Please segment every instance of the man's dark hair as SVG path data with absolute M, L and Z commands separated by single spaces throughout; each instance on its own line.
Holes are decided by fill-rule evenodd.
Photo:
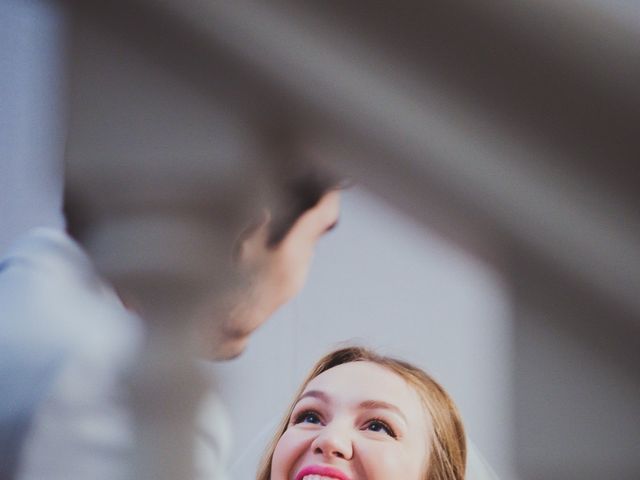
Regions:
M 279 244 L 286 236 L 289 231 L 301 215 L 316 205 L 325 194 L 332 190 L 341 188 L 342 183 L 339 177 L 328 171 L 311 164 L 307 164 L 296 168 L 297 172 L 286 177 L 281 185 L 282 193 L 281 211 L 275 212 L 271 222 L 267 245 L 273 247 Z

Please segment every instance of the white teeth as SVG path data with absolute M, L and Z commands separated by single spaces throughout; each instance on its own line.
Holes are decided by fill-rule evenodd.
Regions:
M 335 480 L 335 478 L 333 477 L 329 477 L 320 475 L 316 475 L 314 474 L 312 475 L 305 475 L 302 480 Z

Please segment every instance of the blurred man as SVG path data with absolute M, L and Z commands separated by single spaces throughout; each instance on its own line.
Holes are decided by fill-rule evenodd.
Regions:
M 111 479 L 130 477 L 133 443 L 132 422 L 127 380 L 144 340 L 144 323 L 124 307 L 109 285 L 98 276 L 87 256 L 66 234 L 57 229 L 34 229 L 19 240 L 0 264 L 0 346 L 0 389 L 5 397 L 0 409 L 0 451 L 0 478 L 47 479 L 100 478 Z M 333 179 L 308 175 L 296 179 L 287 187 L 283 211 L 265 211 L 263 218 L 241 236 L 237 245 L 236 264 L 246 277 L 244 287 L 226 293 L 224 308 L 201 313 L 212 317 L 205 327 L 203 347 L 207 356 L 222 359 L 237 356 L 243 351 L 251 334 L 281 306 L 298 293 L 305 281 L 316 243 L 338 220 L 339 196 Z M 223 478 L 228 443 L 224 418 L 215 397 L 205 399 L 199 427 L 200 437 L 196 452 L 197 470 L 202 477 Z

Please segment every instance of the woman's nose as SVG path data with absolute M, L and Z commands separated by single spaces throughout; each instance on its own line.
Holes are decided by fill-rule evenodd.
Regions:
M 314 440 L 311 446 L 314 454 L 318 454 L 328 458 L 336 457 L 350 460 L 353 455 L 353 440 L 351 435 L 346 427 L 338 426 L 325 426 Z

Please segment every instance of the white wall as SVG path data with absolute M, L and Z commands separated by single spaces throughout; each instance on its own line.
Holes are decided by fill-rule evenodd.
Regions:
M 432 373 L 451 393 L 461 409 L 469 435 L 503 478 L 512 478 L 510 372 L 511 321 L 507 293 L 499 278 L 482 264 L 416 225 L 362 190 L 354 189 L 344 193 L 339 227 L 320 243 L 308 283 L 300 297 L 284 308 L 255 335 L 246 354 L 235 361 L 217 366 L 218 380 L 235 425 L 235 478 L 241 480 L 253 478 L 258 458 L 264 448 L 270 426 L 280 419 L 297 386 L 315 360 L 339 342 L 353 341 L 376 347 L 382 352 L 403 357 Z

